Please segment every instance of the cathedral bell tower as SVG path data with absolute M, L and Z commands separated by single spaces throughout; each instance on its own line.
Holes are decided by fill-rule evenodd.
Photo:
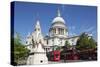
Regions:
M 48 59 L 46 55 L 46 52 L 44 48 L 44 39 L 42 35 L 40 24 L 39 20 L 37 20 L 36 23 L 34 30 L 34 32 L 32 34 L 32 40 L 34 43 L 30 46 L 34 45 L 35 46 L 31 48 L 31 54 L 33 55 L 29 55 L 28 59 L 27 60 L 27 64 L 47 64 L 48 63 Z
M 34 30 L 33 38 L 37 44 L 38 43 L 40 42 L 43 43 L 44 42 L 41 30 L 40 21 L 38 20 L 37 19 L 36 24 Z
M 33 31 L 40 32 L 41 34 L 41 29 L 39 20 L 38 19 L 35 26 L 35 30 Z

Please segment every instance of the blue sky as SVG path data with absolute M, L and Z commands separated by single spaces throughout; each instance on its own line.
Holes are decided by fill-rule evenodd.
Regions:
M 25 39 L 28 34 L 29 31 L 30 33 L 34 31 L 34 27 L 36 23 L 36 20 L 39 19 L 40 21 L 41 26 L 43 35 L 46 36 L 44 35 L 48 34 L 48 32 L 53 20 L 57 15 L 57 13 L 58 7 L 61 13 L 62 18 L 63 17 L 66 22 L 66 25 L 68 29 L 69 35 L 70 36 L 76 35 L 80 35 L 80 33 L 85 32 L 87 32 L 93 35 L 94 39 L 97 40 L 97 10 L 96 6 L 87 6 L 73 5 L 57 4 L 46 4 L 38 3 L 22 2 L 15 2 L 15 6 L 14 10 L 15 8 L 14 16 L 15 14 L 14 19 L 14 32 L 18 32 L 21 36 L 24 41 L 25 41 Z M 37 15 L 38 13 L 38 17 Z

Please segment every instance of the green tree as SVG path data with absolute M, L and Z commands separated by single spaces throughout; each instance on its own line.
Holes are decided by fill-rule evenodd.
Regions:
M 88 36 L 88 34 L 84 33 L 82 33 L 79 38 L 77 42 L 76 47 L 78 50 L 87 49 L 91 49 L 96 47 L 96 43 L 94 39 L 93 38 Z
M 70 44 L 66 39 L 65 44 L 62 48 L 62 50 L 63 52 L 70 48 L 72 46 Z
M 69 42 L 67 41 L 65 41 L 65 46 L 66 48 L 70 48 L 71 46 Z
M 57 46 L 56 50 L 61 50 L 61 47 L 59 46 Z
M 94 39 L 92 38 L 90 38 L 89 42 L 90 48 L 96 48 L 96 44 L 97 45 Z
M 23 58 L 25 58 L 28 54 L 29 51 L 22 42 L 20 37 L 18 33 L 17 32 L 14 38 L 14 62 L 18 64 L 18 61 L 22 59 Z

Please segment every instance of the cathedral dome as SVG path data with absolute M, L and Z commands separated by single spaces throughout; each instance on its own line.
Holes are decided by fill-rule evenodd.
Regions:
M 68 34 L 66 33 L 68 32 L 67 29 L 65 22 L 65 19 L 64 21 L 63 16 L 62 18 L 59 10 L 58 9 L 57 15 L 58 16 L 54 18 L 52 22 L 52 24 L 49 30 L 51 38 L 52 36 L 55 37 L 56 36 L 61 38 L 65 37 L 66 38 Z
M 55 18 L 54 19 L 52 23 L 61 22 L 65 24 L 65 22 L 63 18 L 59 16 Z
M 63 18 L 62 18 L 59 10 L 58 9 L 57 15 L 58 16 L 54 18 L 52 22 L 52 23 L 61 22 L 59 23 L 64 23 L 65 25 L 65 22 Z
M 62 16 L 61 18 L 60 10 L 58 9 L 57 13 L 57 17 L 54 18 L 52 22 L 51 28 L 59 28 L 57 27 L 62 28 L 66 28 L 65 24 L 65 20 L 64 20 Z

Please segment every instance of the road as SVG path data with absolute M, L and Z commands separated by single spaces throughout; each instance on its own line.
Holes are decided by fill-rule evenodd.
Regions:
M 60 63 L 64 63 L 75 62 L 83 62 L 83 60 L 67 60 L 63 61 L 65 60 L 62 60 L 58 61 L 49 61 L 48 64 L 53 64 Z

